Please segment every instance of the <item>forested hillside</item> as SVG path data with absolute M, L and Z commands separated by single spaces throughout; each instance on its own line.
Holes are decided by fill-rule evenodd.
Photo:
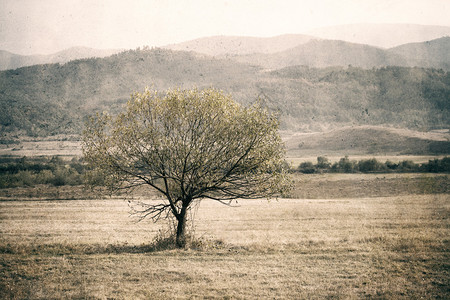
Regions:
M 97 111 L 117 111 L 127 100 L 133 91 L 142 91 L 146 86 L 160 90 L 171 88 L 206 87 L 213 86 L 233 95 L 236 100 L 245 104 L 255 101 L 258 97 L 272 110 L 280 114 L 282 129 L 314 130 L 345 125 L 391 125 L 421 130 L 436 128 L 448 128 L 450 121 L 450 73 L 441 70 L 416 68 L 388 67 L 373 69 L 364 69 L 353 67 L 332 67 L 319 69 L 302 66 L 289 67 L 268 72 L 259 67 L 236 62 L 230 59 L 221 59 L 187 52 L 148 48 L 123 52 L 106 58 L 84 59 L 63 64 L 51 64 L 34 66 L 0 72 L 0 128 L 2 139 L 11 139 L 20 135 L 41 136 L 81 133 L 86 116 Z
M 400 127 L 422 130 L 434 128 L 447 128 L 450 123 L 449 111 L 450 107 L 450 73 L 441 70 L 417 68 L 389 67 L 368 70 L 352 67 L 344 68 L 340 67 L 319 69 L 297 66 L 274 71 L 270 73 L 273 81 L 261 83 L 260 87 L 269 98 L 276 99 L 273 103 L 278 103 L 285 115 L 284 120 L 288 120 L 297 125 L 313 124 L 320 126 L 334 124 L 365 125 L 393 125 Z
M 59 64 L 38 65 L 0 72 L 0 115 L 2 136 L 9 132 L 37 136 L 44 136 L 57 134 L 80 133 L 83 125 L 83 118 L 97 111 L 115 111 L 128 100 L 131 93 L 135 91 L 141 91 L 147 86 L 159 89 L 188 86 L 219 86 L 227 90 L 236 82 L 249 78 L 256 74 L 255 68 L 213 59 L 200 57 L 193 54 L 156 49 L 150 49 L 125 52 L 106 58 L 76 60 L 63 65 Z
M 404 58 L 407 65 L 428 67 L 441 68 L 445 70 L 450 70 L 450 37 L 446 36 L 438 39 L 420 43 L 412 43 L 399 46 L 388 50 L 389 53 L 398 55 Z

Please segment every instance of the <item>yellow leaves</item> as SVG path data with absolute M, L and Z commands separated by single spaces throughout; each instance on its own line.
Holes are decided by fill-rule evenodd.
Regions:
M 195 88 L 190 90 L 171 89 L 163 95 L 147 89 L 142 93 L 134 93 L 127 105 L 127 110 L 114 118 L 104 115 L 97 115 L 87 123 L 84 138 L 83 150 L 87 160 L 93 167 L 104 169 L 104 173 L 111 177 L 112 183 L 116 184 L 118 179 L 125 180 L 146 180 L 163 191 L 165 186 L 158 186 L 164 177 L 170 188 L 170 194 L 196 198 L 210 195 L 228 197 L 252 197 L 267 196 L 282 188 L 282 175 L 283 145 L 278 134 L 278 120 L 266 110 L 257 105 L 246 108 L 233 101 L 231 96 L 213 88 L 201 90 Z

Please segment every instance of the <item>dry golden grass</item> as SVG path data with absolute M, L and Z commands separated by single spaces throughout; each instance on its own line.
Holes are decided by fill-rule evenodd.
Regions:
M 200 240 L 200 249 L 155 251 L 151 244 L 158 232 L 166 226 L 145 221 L 138 223 L 128 216 L 127 202 L 122 200 L 58 201 L 0 201 L 0 298 L 33 299 L 63 298 L 82 299 L 244 299 L 395 298 L 448 298 L 450 294 L 450 222 L 450 193 L 417 195 L 405 192 L 391 197 L 346 197 L 337 191 L 333 199 L 291 199 L 238 201 L 239 207 L 233 208 L 209 201 L 203 201 L 193 211 L 195 218 L 195 234 Z M 349 186 L 357 181 L 349 177 L 310 177 L 320 191 L 322 182 L 331 183 L 349 179 Z M 369 176 L 361 179 L 376 182 L 378 178 Z
M 77 137 L 71 138 L 75 140 L 61 140 L 66 136 L 59 136 L 60 140 L 25 140 L 22 137 L 22 141 L 18 144 L 6 145 L 0 145 L 0 155 L 10 155 L 20 157 L 26 156 L 30 157 L 35 156 L 53 156 L 70 157 L 78 156 L 78 157 L 82 155 L 81 146 L 81 142 L 77 141 Z M 70 135 L 68 138 L 71 139 Z M 54 138 L 57 139 L 58 137 Z
M 445 193 L 450 194 L 450 174 L 417 173 L 367 174 L 345 174 L 332 173 L 328 174 L 294 174 L 295 187 L 291 194 L 293 198 L 319 199 L 348 198 L 381 197 L 387 197 L 414 194 L 428 194 Z

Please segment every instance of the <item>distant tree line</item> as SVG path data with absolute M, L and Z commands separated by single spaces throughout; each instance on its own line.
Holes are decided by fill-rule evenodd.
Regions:
M 0 188 L 6 188 L 30 186 L 34 186 L 40 184 L 48 184 L 56 186 L 69 185 L 82 185 L 84 180 L 83 176 L 86 166 L 80 159 L 74 157 L 71 161 L 66 161 L 57 156 L 49 157 L 29 158 L 25 157 L 20 158 L 6 157 L 0 158 Z
M 293 169 L 293 171 L 306 174 L 331 172 L 338 173 L 378 173 L 401 172 L 415 172 L 438 173 L 446 173 L 450 172 L 450 157 L 445 157 L 441 159 L 434 159 L 422 164 L 416 163 L 410 160 L 406 160 L 396 163 L 389 161 L 389 160 L 383 163 L 374 158 L 370 159 L 363 159 L 358 161 L 354 160 L 350 160 L 348 156 L 343 157 L 339 161 L 332 164 L 326 157 L 318 156 L 316 165 L 311 162 L 304 162 L 299 165 L 297 169 Z
M 34 158 L 24 157 L 20 158 L 14 157 L 0 157 L 0 188 L 8 188 L 33 186 L 41 184 L 47 184 L 55 186 L 72 185 L 72 186 L 85 184 L 85 174 L 88 168 L 85 162 L 80 158 L 75 157 L 70 160 L 65 160 L 58 156 L 52 157 L 40 157 Z M 319 156 L 316 163 L 310 162 L 304 162 L 295 168 L 291 167 L 291 173 L 298 173 L 308 174 L 321 173 L 403 173 L 413 172 L 432 173 L 450 173 L 450 157 L 430 160 L 426 163 L 416 163 L 410 160 L 406 160 L 396 163 L 389 161 L 381 162 L 374 158 L 370 159 L 352 160 L 347 156 L 342 158 L 337 162 L 331 163 L 327 157 Z M 103 178 L 99 177 L 90 180 L 98 180 L 98 184 L 102 186 Z

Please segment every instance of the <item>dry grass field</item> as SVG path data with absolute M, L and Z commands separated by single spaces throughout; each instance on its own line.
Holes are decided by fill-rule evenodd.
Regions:
M 0 145 L 0 156 L 4 156 L 6 155 L 18 157 L 29 156 L 27 157 L 38 156 L 52 156 L 69 157 L 80 156 L 82 155 L 81 146 L 81 142 L 74 137 L 72 141 L 70 135 L 67 140 L 56 140 L 63 137 L 58 136 L 53 140 L 40 140 L 36 141 L 32 140 L 23 140 L 18 144 Z
M 378 299 L 445 299 L 450 297 L 450 206 L 449 175 L 398 174 L 382 175 L 329 174 L 297 176 L 293 199 L 237 201 L 238 207 L 229 207 L 209 201 L 200 202 L 192 212 L 195 217 L 196 248 L 186 250 L 156 250 L 151 243 L 168 228 L 163 224 L 155 224 L 148 220 L 137 222 L 128 215 L 128 202 L 118 199 L 76 200 L 39 200 L 35 197 L 15 201 L 13 193 L 0 202 L 0 299 L 7 299 L 300 299 L 342 298 L 347 299 L 373 298 Z

